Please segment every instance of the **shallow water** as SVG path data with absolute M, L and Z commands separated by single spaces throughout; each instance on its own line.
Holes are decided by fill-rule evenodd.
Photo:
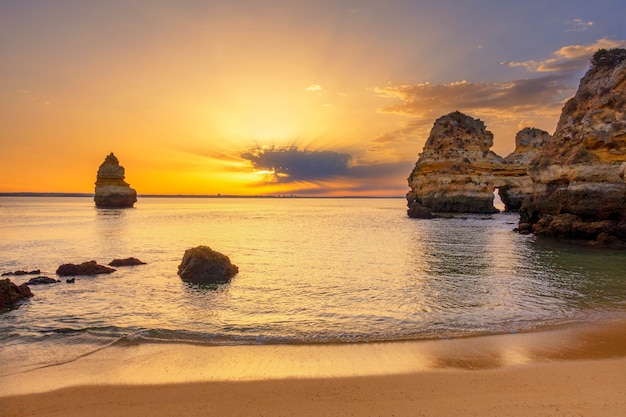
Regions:
M 0 313 L 0 355 L 27 358 L 30 364 L 39 365 L 67 360 L 111 343 L 140 343 L 154 341 L 182 341 L 216 344 L 330 343 L 442 338 L 483 334 L 517 332 L 570 323 L 604 320 L 608 317 L 623 316 L 626 309 L 626 252 L 539 240 L 512 232 L 519 218 L 514 213 L 451 219 L 419 220 L 406 218 L 404 199 L 341 199 L 245 198 L 175 199 L 141 198 L 134 210 L 95 209 L 90 198 L 1 198 L 0 203 L 0 272 L 38 269 L 51 278 L 59 264 L 96 260 L 103 265 L 115 258 L 138 257 L 148 265 L 117 268 L 115 274 L 77 278 L 75 283 L 30 287 L 36 296 L 10 312 Z M 241 271 L 230 284 L 210 289 L 182 283 L 176 272 L 185 249 L 204 244 L 228 255 Z M 28 280 L 30 276 L 10 277 L 17 285 Z

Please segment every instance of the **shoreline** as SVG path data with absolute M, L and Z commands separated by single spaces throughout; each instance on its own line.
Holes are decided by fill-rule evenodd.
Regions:
M 626 320 L 602 324 L 584 325 L 548 331 L 427 341 L 368 343 L 349 345 L 277 345 L 209 346 L 169 344 L 145 344 L 109 347 L 67 363 L 0 377 L 0 417 L 25 415 L 51 416 L 114 415 L 130 416 L 201 415 L 350 415 L 469 415 L 472 411 L 480 415 L 618 415 L 626 405 L 626 393 L 622 388 L 626 380 Z

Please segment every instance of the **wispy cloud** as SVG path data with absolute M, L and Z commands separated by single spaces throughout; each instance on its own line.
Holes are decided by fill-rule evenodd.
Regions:
M 582 31 L 586 30 L 590 28 L 594 25 L 594 21 L 586 21 L 582 19 L 581 19 L 576 18 L 566 22 L 566 23 L 569 27 L 568 32 L 581 31 Z
M 321 93 L 323 89 L 320 85 L 316 84 L 313 84 L 309 86 L 304 89 L 309 92 L 316 93 Z
M 423 83 L 419 84 L 392 84 L 374 89 L 380 97 L 398 100 L 394 103 L 379 109 L 380 113 L 392 113 L 409 117 L 408 121 L 394 130 L 383 134 L 372 140 L 372 149 L 378 149 L 382 146 L 398 146 L 415 137 L 425 137 L 434 120 L 443 115 L 456 110 L 468 113 L 473 116 L 485 119 L 490 127 L 498 126 L 513 138 L 514 132 L 509 131 L 518 127 L 523 122 L 544 121 L 558 118 L 564 101 L 574 93 L 580 76 L 589 66 L 589 61 L 594 52 L 602 48 L 626 47 L 626 41 L 602 38 L 592 44 L 565 46 L 555 51 L 547 58 L 535 60 L 501 63 L 511 67 L 523 67 L 533 74 L 531 77 L 503 82 L 479 83 L 465 80 L 442 84 Z
M 584 71 L 589 65 L 589 61 L 592 55 L 599 49 L 621 48 L 626 47 L 626 40 L 612 40 L 605 37 L 600 39 L 593 44 L 565 46 L 552 53 L 550 57 L 540 60 L 501 62 L 510 67 L 523 67 L 532 72 L 567 72 Z
M 485 111 L 489 109 L 497 109 L 501 112 L 516 112 L 543 107 L 552 107 L 560 104 L 563 93 L 572 93 L 572 88 L 566 82 L 568 77 L 560 74 L 552 74 L 541 77 L 504 82 L 488 83 L 475 83 L 464 81 L 442 84 L 392 85 L 376 89 L 377 93 L 384 97 L 396 97 L 402 102 L 380 109 L 381 112 L 399 114 L 416 117 L 430 119 L 455 110 L 472 110 Z

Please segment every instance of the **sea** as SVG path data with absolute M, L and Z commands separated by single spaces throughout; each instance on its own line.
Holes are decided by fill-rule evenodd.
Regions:
M 0 363 L 13 365 L 0 374 L 66 362 L 114 344 L 187 343 L 214 345 L 270 344 L 334 344 L 453 338 L 534 331 L 564 326 L 626 318 L 626 251 L 571 242 L 544 240 L 514 232 L 519 218 L 514 212 L 485 215 L 460 215 L 445 219 L 419 220 L 406 217 L 406 200 L 399 198 L 141 198 L 133 209 L 97 209 L 91 197 L 0 197 L 0 272 L 41 269 L 41 275 L 62 280 L 55 284 L 31 286 L 34 297 L 20 303 L 17 309 L 0 312 Z M 186 249 L 204 244 L 228 256 L 240 271 L 229 284 L 204 287 L 183 282 L 176 272 Z M 138 257 L 145 265 L 118 268 L 110 275 L 78 276 L 73 284 L 54 274 L 59 265 L 94 260 L 104 265 L 116 258 Z M 5 276 L 20 285 L 34 276 Z

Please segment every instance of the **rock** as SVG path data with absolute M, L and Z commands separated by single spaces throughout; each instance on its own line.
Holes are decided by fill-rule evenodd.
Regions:
M 409 205 L 408 216 L 412 218 L 427 219 L 431 219 L 435 217 L 432 212 L 428 208 L 424 207 L 416 201 L 414 201 Z
M 124 167 L 120 166 L 118 160 L 113 153 L 110 153 L 98 169 L 97 178 L 95 185 L 95 195 L 94 200 L 97 207 L 104 208 L 132 208 L 137 200 L 137 194 L 135 190 L 131 188 L 129 184 L 124 181 L 125 175 Z
M 32 275 L 37 275 L 41 273 L 41 272 L 38 268 L 38 270 L 29 271 L 19 270 L 12 272 L 7 272 L 2 274 L 2 276 L 13 276 Z
M 50 284 L 62 282 L 59 280 L 43 276 L 39 277 L 32 278 L 25 284 L 30 285 L 35 285 Z
M 229 282 L 232 277 L 238 273 L 238 267 L 230 262 L 228 256 L 213 250 L 209 247 L 205 246 L 199 246 L 185 251 L 181 264 L 178 267 L 178 274 L 183 281 L 199 284 L 216 284 Z
M 18 286 L 12 282 L 8 279 L 3 279 L 5 280 L 0 280 L 0 311 L 2 310 L 11 309 L 15 307 L 17 302 L 21 300 L 33 297 L 33 295 L 28 285 L 24 284 Z
M 71 284 L 75 283 L 75 278 L 68 278 L 67 280 L 66 278 L 66 283 L 73 283 Z
M 457 111 L 441 117 L 436 120 L 417 162 L 408 179 L 410 190 L 407 196 L 409 217 L 422 217 L 428 211 L 436 213 L 482 213 L 486 214 L 498 212 L 493 204 L 495 188 L 499 188 L 506 210 L 513 211 L 519 208 L 524 197 L 532 191 L 532 183 L 527 174 L 528 162 L 550 134 L 536 129 L 524 129 L 516 136 L 516 150 L 506 158 L 502 158 L 489 149 L 493 144 L 493 134 L 487 130 L 483 122 Z
M 599 239 L 603 242 L 626 241 L 626 111 L 626 49 L 597 52 L 594 56 L 594 63 L 581 80 L 576 94 L 564 106 L 553 137 L 532 161 L 528 171 L 533 183 L 532 194 L 525 199 L 520 211 L 520 223 L 530 224 L 534 234 L 538 235 L 595 240 Z M 602 56 L 612 58 L 602 61 Z
M 64 264 L 58 267 L 56 274 L 60 276 L 66 276 L 89 275 L 108 274 L 117 270 L 105 266 L 97 264 L 96 261 L 90 261 L 79 264 Z
M 128 266 L 145 265 L 146 263 L 138 259 L 133 257 L 128 257 L 130 258 L 120 259 L 115 259 L 108 264 L 110 266 L 120 267 L 121 266 Z

